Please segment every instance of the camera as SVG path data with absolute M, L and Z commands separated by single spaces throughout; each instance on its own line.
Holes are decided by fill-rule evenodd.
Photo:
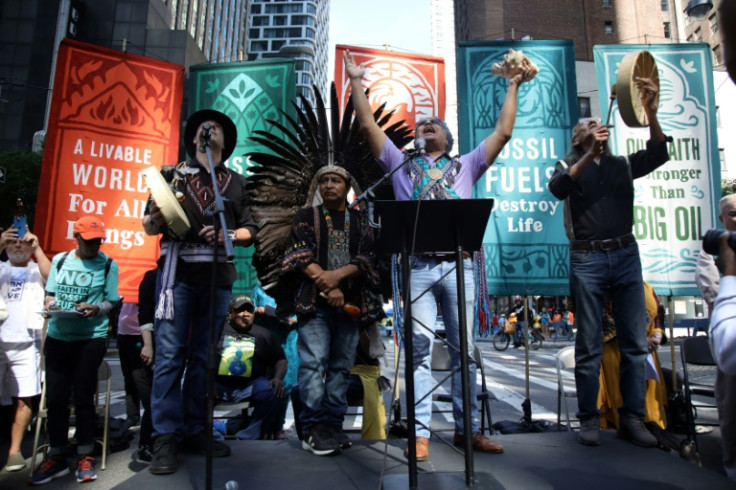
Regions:
M 736 253 L 736 233 L 717 229 L 710 229 L 705 234 L 702 244 L 703 251 L 711 255 L 718 255 L 720 251 L 720 239 L 723 234 L 728 234 L 728 246 Z

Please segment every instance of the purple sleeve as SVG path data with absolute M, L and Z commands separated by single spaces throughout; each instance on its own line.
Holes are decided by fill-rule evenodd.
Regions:
M 477 182 L 489 167 L 485 161 L 485 141 L 483 141 L 478 145 L 472 151 L 459 157 L 460 162 L 464 165 L 471 174 L 473 183 Z
M 386 172 L 390 172 L 392 170 L 402 162 L 404 158 L 403 152 L 387 137 L 386 139 L 380 155 L 377 160 L 382 169 Z

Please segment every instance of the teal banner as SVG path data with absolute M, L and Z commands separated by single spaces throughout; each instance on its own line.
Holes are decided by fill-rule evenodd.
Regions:
M 606 45 L 593 47 L 602 118 L 608 117 L 608 100 L 612 85 L 616 84 L 619 65 L 626 55 L 642 50 L 648 50 L 655 59 L 660 83 L 660 99 L 658 118 L 665 133 L 674 139 L 669 145 L 670 161 L 645 177 L 635 180 L 635 223 L 633 232 L 639 242 L 644 277 L 660 295 L 701 295 L 694 282 L 694 271 L 704 232 L 718 223 L 717 203 L 720 198 L 720 171 L 710 46 L 703 43 L 640 45 Z M 620 155 L 629 154 L 644 148 L 649 137 L 649 128 L 628 128 L 622 120 L 618 105 L 614 103 L 611 112 L 611 151 Z
M 272 59 L 260 61 L 198 65 L 190 67 L 188 91 L 190 114 L 201 109 L 215 109 L 228 115 L 235 123 L 238 133 L 238 140 L 233 154 L 226 163 L 227 167 L 247 176 L 250 163 L 244 154 L 255 151 L 268 151 L 249 139 L 254 130 L 275 131 L 272 125 L 268 124 L 265 120 L 274 120 L 286 125 L 286 120 L 280 111 L 283 110 L 293 117 L 295 113 L 292 102 L 296 100 L 294 59 Z M 253 289 L 258 283 L 256 271 L 251 264 L 253 248 L 236 247 L 235 262 L 239 277 L 233 287 L 233 294 L 252 294 Z
M 553 196 L 546 187 L 556 162 L 564 157 L 569 148 L 571 129 L 577 121 L 577 95 L 573 41 L 530 41 L 460 42 L 457 59 L 460 153 L 468 153 L 492 133 L 507 91 L 508 79 L 490 75 L 491 64 L 501 61 L 509 49 L 520 50 L 541 70 L 531 82 L 522 84 L 519 91 L 517 116 L 512 138 L 495 162 L 474 187 L 474 198 L 494 198 L 494 206 L 484 237 L 489 293 L 493 295 L 527 294 L 568 295 L 568 244 L 563 225 L 563 204 Z

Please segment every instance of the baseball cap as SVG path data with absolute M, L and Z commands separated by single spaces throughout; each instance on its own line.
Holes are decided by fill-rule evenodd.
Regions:
M 105 227 L 104 223 L 94 216 L 83 216 L 76 221 L 73 228 L 74 234 L 79 233 L 84 240 L 99 239 L 104 239 L 106 236 Z
M 245 306 L 250 306 L 252 310 L 256 309 L 252 300 L 249 296 L 245 295 L 238 295 L 233 298 L 230 303 L 229 307 L 231 311 L 235 311 L 240 310 Z

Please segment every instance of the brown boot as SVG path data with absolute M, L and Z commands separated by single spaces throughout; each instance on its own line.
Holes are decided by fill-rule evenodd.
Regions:
M 503 446 L 490 440 L 479 432 L 472 433 L 472 446 L 477 451 L 493 453 L 503 453 Z M 465 440 L 462 434 L 455 433 L 453 439 L 454 445 L 460 447 L 464 446 Z
M 416 439 L 416 461 L 425 461 L 429 456 L 429 451 L 428 447 L 429 443 L 429 439 L 425 437 L 417 436 Z M 405 455 L 408 459 L 409 455 L 408 446 L 405 450 Z

